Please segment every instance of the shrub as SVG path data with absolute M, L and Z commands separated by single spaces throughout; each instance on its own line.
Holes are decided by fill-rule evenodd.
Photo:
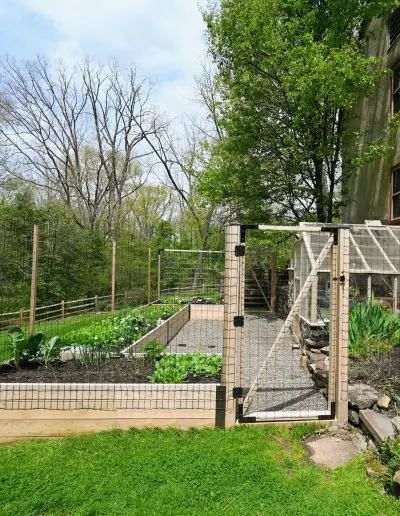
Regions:
M 400 470 L 400 436 L 397 436 L 393 441 L 385 440 L 382 444 L 380 451 L 380 458 L 383 463 L 388 467 L 387 472 L 385 478 L 385 485 L 390 488 L 394 487 L 393 484 L 393 477 L 396 472 Z
M 350 339 L 350 355 L 354 357 L 360 357 L 387 351 L 391 349 L 393 345 L 397 345 L 400 341 L 400 317 L 396 314 L 387 310 L 380 305 L 375 303 L 373 297 L 370 301 L 366 301 L 362 303 L 355 303 L 350 310 L 350 329 L 349 333 Z

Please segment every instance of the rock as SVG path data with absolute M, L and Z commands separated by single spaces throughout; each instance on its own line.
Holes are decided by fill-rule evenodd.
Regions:
M 353 410 L 349 410 L 348 419 L 351 424 L 355 426 L 359 426 L 360 422 L 359 416 L 358 412 L 357 412 Z
M 367 430 L 374 440 L 377 445 L 381 447 L 381 445 L 385 439 L 390 439 L 394 437 L 394 429 L 390 418 L 388 418 L 385 414 L 379 413 L 375 411 L 367 409 L 360 411 L 360 421 L 363 427 Z
M 368 467 L 366 471 L 367 475 L 368 476 L 372 478 L 381 478 L 386 475 L 387 471 L 387 467 L 382 464 L 376 464 L 375 463 L 374 468 L 370 467 Z
M 391 399 L 389 396 L 385 395 L 383 395 L 377 400 L 377 404 L 379 408 L 384 409 L 388 409 L 391 401 Z
M 300 345 L 297 343 L 293 342 L 292 345 L 292 349 L 300 349 Z
M 376 445 L 372 439 L 368 439 L 367 442 L 367 448 L 371 450 L 376 453 L 378 452 L 378 449 Z
M 393 426 L 396 433 L 400 433 L 400 416 L 393 417 L 391 421 Z
M 311 452 L 311 456 L 310 461 L 316 465 L 321 466 L 327 466 L 333 468 L 343 465 L 350 461 L 355 456 L 359 453 L 356 447 L 351 441 L 345 440 L 335 437 L 324 437 L 324 438 L 313 441 L 306 444 L 306 448 Z
M 304 342 L 309 349 L 312 348 L 320 349 L 326 347 L 326 341 L 324 340 L 318 340 L 306 338 L 305 340 L 304 338 Z
M 326 346 L 320 349 L 321 353 L 328 355 L 329 355 L 329 346 Z
M 319 389 L 328 387 L 329 377 L 329 371 L 316 370 L 311 378 Z
M 365 384 L 359 383 L 357 384 L 350 384 L 348 388 L 348 395 L 350 407 L 354 410 L 360 410 L 367 409 L 371 408 L 375 404 L 377 400 L 379 395 L 377 391 L 372 387 Z

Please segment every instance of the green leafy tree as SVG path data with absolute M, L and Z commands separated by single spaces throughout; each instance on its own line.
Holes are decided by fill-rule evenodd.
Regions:
M 364 50 L 369 34 L 366 28 L 374 17 L 383 15 L 398 5 L 398 1 L 376 0 L 223 0 L 203 14 L 208 30 L 210 52 L 218 70 L 217 79 L 222 99 L 222 123 L 227 135 L 214 150 L 214 167 L 203 178 L 202 190 L 213 200 L 234 203 L 240 213 L 248 208 L 253 217 L 268 218 L 272 216 L 285 220 L 316 220 L 329 223 L 338 215 L 341 205 L 346 202 L 348 178 L 362 159 L 368 160 L 387 149 L 394 122 L 390 123 L 382 139 L 373 143 L 374 152 L 361 155 L 357 152 L 346 161 L 342 155 L 349 138 L 348 125 L 350 110 L 360 98 L 374 93 L 379 82 L 386 73 L 379 58 L 366 56 Z

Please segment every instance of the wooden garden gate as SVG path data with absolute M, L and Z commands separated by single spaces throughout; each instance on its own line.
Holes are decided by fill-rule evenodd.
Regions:
M 226 227 L 224 303 L 224 338 L 222 384 L 226 386 L 226 427 L 238 422 L 293 421 L 336 419 L 340 424 L 347 420 L 349 281 L 349 226 L 308 224 L 295 227 L 286 226 L 243 225 L 235 223 Z M 266 311 L 248 312 L 244 304 L 245 286 L 246 235 L 253 230 L 271 232 L 282 231 L 301 234 L 314 250 L 311 261 L 307 264 L 295 253 L 291 264 L 287 290 L 290 294 L 290 310 L 284 315 Z M 321 293 L 322 289 L 325 293 L 323 309 Z

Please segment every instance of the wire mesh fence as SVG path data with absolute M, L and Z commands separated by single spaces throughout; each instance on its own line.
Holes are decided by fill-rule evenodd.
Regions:
M 95 231 L 74 231 L 72 235 L 49 224 L 26 228 L 25 235 L 15 239 L 13 232 L 1 231 L 0 360 L 0 408 L 12 410 L 48 409 L 149 410 L 186 410 L 215 411 L 222 360 L 222 330 L 223 318 L 222 289 L 224 264 L 222 252 L 159 250 L 149 246 L 147 242 L 139 243 L 132 234 L 122 233 L 111 239 Z M 212 345 L 213 334 L 218 331 L 218 345 Z M 195 323 L 200 320 L 205 321 L 207 328 Z

